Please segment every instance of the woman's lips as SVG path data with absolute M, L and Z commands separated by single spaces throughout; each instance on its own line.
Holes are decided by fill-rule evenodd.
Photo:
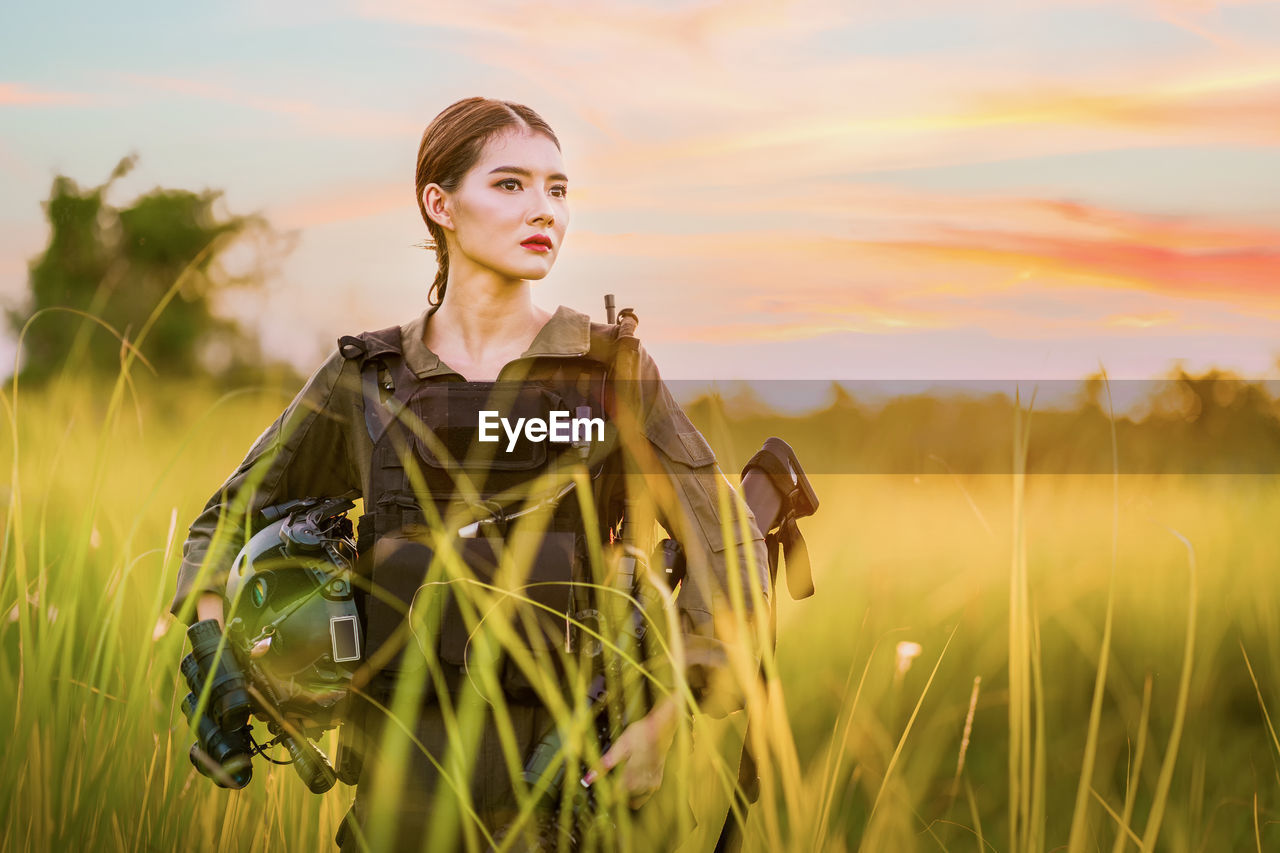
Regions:
M 545 243 L 536 241 L 527 241 L 521 244 L 525 248 L 538 253 L 550 253 L 551 247 Z

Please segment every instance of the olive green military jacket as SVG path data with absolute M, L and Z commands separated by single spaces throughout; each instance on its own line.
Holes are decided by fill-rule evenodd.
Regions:
M 264 507 L 299 498 L 369 493 L 372 440 L 366 427 L 359 362 L 345 359 L 335 350 L 281 415 L 257 440 L 241 464 L 213 496 L 189 529 L 171 611 L 182 618 L 193 619 L 194 597 L 205 591 L 224 592 L 226 574 L 244 541 L 244 519 Z M 640 387 L 653 389 L 641 403 L 645 435 L 658 452 L 650 454 L 671 486 L 680 511 L 662 523 L 684 547 L 688 569 L 676 602 L 683 628 L 688 680 L 695 690 L 705 686 L 713 671 L 727 666 L 728 654 L 720 632 L 731 625 L 729 566 L 737 572 L 743 599 L 749 611 L 754 587 L 763 602 L 771 594 L 763 537 L 748 509 L 745 524 L 736 514 L 724 524 L 720 510 L 721 484 L 728 485 L 715 460 L 714 453 L 662 383 L 655 362 L 641 348 Z M 561 305 L 521 357 L 580 357 L 588 352 L 592 334 L 607 334 L 610 327 L 592 324 L 588 316 Z M 429 311 L 401 327 L 403 359 L 420 381 L 458 379 L 458 375 L 425 345 L 423 337 Z M 505 379 L 513 362 L 503 367 L 499 379 Z

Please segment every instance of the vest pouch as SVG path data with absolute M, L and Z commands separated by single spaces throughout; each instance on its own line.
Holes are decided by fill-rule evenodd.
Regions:
M 443 596 L 439 651 L 441 661 L 463 667 L 468 663 L 468 647 L 472 630 L 485 630 L 484 624 L 476 625 L 475 620 L 503 619 L 510 630 L 494 630 L 493 636 L 505 636 L 534 657 L 540 667 L 552 665 L 563 652 L 566 642 L 566 616 L 572 603 L 576 534 L 568 531 L 546 531 L 538 535 L 523 535 L 517 530 L 505 540 L 462 540 L 462 558 L 474 578 L 495 588 L 479 590 L 464 582 L 432 587 L 420 592 L 417 607 L 421 606 L 429 590 L 438 590 Z M 472 595 L 470 609 L 474 615 L 469 623 L 457 603 L 457 597 Z M 511 565 L 497 571 L 503 548 L 516 550 Z M 518 671 L 518 667 L 508 660 L 504 669 Z M 500 607 L 505 588 L 508 601 Z
M 577 535 L 567 530 L 522 535 L 517 528 L 507 540 L 479 539 L 458 540 L 459 556 L 469 575 L 449 582 L 447 573 L 434 571 L 430 585 L 426 582 L 435 554 L 425 543 L 397 536 L 380 537 L 374 547 L 369 592 L 366 597 L 367 637 L 372 662 L 381 669 L 399 672 L 418 671 L 426 666 L 425 646 L 430 642 L 439 661 L 457 669 L 467 666 L 470 640 L 476 619 L 504 618 L 521 647 L 532 654 L 539 670 L 559 673 L 559 658 L 566 644 L 566 613 L 571 609 Z M 502 673 L 504 692 L 517 701 L 529 701 L 537 695 L 521 669 L 506 656 Z M 521 549 L 529 561 L 519 560 L 520 578 L 496 577 L 503 547 Z M 479 589 L 464 577 L 509 589 L 513 598 L 508 607 L 494 608 L 496 590 Z M 460 596 L 471 602 L 469 621 L 457 602 Z
M 439 570 L 431 571 L 435 555 L 431 547 L 422 542 L 399 536 L 382 536 L 375 545 L 370 578 L 370 589 L 366 596 L 367 640 L 375 663 L 386 660 L 379 668 L 401 672 L 420 670 L 426 666 L 428 643 L 441 662 L 457 667 L 464 665 L 469 629 L 453 596 L 473 594 L 466 579 L 449 580 L 449 575 Z M 497 561 L 493 547 L 487 539 L 461 540 L 461 559 L 471 576 L 484 583 L 491 582 Z
M 465 473 L 473 486 L 482 493 L 493 493 L 507 487 L 506 480 L 518 484 L 548 465 L 550 435 L 545 442 L 528 439 L 523 424 L 535 419 L 549 422 L 552 411 L 567 411 L 567 406 L 560 397 L 541 385 L 528 382 L 445 382 L 427 385 L 411 399 L 409 408 L 416 421 L 412 431 L 415 454 L 428 469 Z M 521 425 L 514 443 L 503 424 L 504 420 L 512 430 Z M 481 413 L 486 413 L 487 428 L 482 432 L 487 441 L 481 441 Z

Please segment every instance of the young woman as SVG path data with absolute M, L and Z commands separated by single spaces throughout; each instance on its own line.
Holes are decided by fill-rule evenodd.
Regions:
M 557 138 L 548 125 L 527 106 L 472 97 L 449 106 L 427 126 L 419 150 L 414 189 L 439 264 L 426 313 L 399 328 L 344 341 L 276 422 L 268 428 L 190 528 L 172 611 L 185 619 L 223 619 L 225 571 L 244 540 L 236 531 L 259 509 L 294 499 L 358 492 L 365 497 L 360 542 L 362 564 L 373 592 L 432 559 L 432 551 L 412 536 L 430 514 L 415 504 L 425 491 L 443 517 L 458 504 L 491 505 L 466 488 L 444 489 L 439 482 L 461 482 L 433 466 L 445 455 L 461 394 L 510 381 L 554 389 L 572 370 L 585 388 L 593 365 L 607 368 L 618 331 L 562 306 L 553 312 L 534 305 L 531 284 L 549 274 L 562 248 L 569 220 L 569 182 Z M 663 387 L 651 359 L 639 350 L 641 424 L 652 472 L 662 474 L 669 505 L 658 516 L 683 547 L 688 569 L 676 602 L 683 639 L 685 676 L 698 697 L 729 664 L 723 634 L 732 588 L 738 601 L 766 600 L 769 593 L 762 537 L 751 519 L 721 519 L 718 497 L 723 480 L 709 447 Z M 465 674 L 475 622 L 460 619 L 456 605 L 437 623 L 427 658 L 446 675 L 421 692 L 410 757 L 382 755 L 378 736 L 364 737 L 364 760 L 344 850 L 355 836 L 396 837 L 398 846 L 416 849 L 448 820 L 436 809 L 442 763 L 450 764 L 450 716 L 471 684 Z M 471 791 L 456 794 L 491 834 L 515 811 L 509 741 L 524 756 L 546 729 L 551 716 L 536 695 L 515 689 L 501 715 L 489 715 L 466 749 Z M 608 773 L 636 807 L 659 786 L 681 703 L 673 692 L 624 729 L 587 780 Z M 389 649 L 355 729 L 376 734 L 414 644 L 399 624 L 418 598 L 404 594 L 388 606 L 372 593 L 363 612 L 370 647 Z M 555 514 L 541 539 L 561 546 L 538 545 L 529 588 L 568 587 L 583 560 L 582 536 L 564 540 Z M 400 760 L 408 762 L 393 807 L 371 789 L 380 769 Z M 494 553 L 467 545 L 461 556 L 494 577 L 501 571 Z M 506 436 L 489 461 L 508 476 L 521 466 L 501 458 Z M 544 611 L 573 613 L 575 602 L 552 597 Z M 406 414 L 420 419 L 417 432 L 396 428 Z M 603 400 L 587 395 L 575 410 L 606 407 Z M 420 465 L 428 479 L 425 488 L 412 471 Z M 549 451 L 524 446 L 544 463 Z M 728 578 L 728 565 L 740 568 L 737 579 Z

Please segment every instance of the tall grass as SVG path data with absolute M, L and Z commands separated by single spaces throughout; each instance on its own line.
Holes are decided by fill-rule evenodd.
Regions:
M 801 603 L 778 596 L 779 647 L 750 703 L 762 780 L 762 798 L 745 815 L 748 850 L 1261 850 L 1280 848 L 1280 751 L 1268 718 L 1280 684 L 1280 617 L 1274 572 L 1280 547 L 1271 531 L 1280 503 L 1277 484 L 1253 477 L 1044 477 L 1016 469 L 1012 476 L 815 476 L 823 511 L 805 524 L 819 594 Z M 140 375 L 109 388 L 72 376 L 41 390 L 12 386 L 3 394 L 8 471 L 0 587 L 0 723 L 9 736 L 0 762 L 0 848 L 7 850 L 325 850 L 354 792 L 341 785 L 322 797 L 308 794 L 291 770 L 257 763 L 253 784 L 237 793 L 217 789 L 186 760 L 191 737 L 178 707 L 183 631 L 166 616 L 186 525 L 289 395 L 260 389 L 228 395 Z M 744 720 L 736 714 L 725 719 L 698 717 L 680 734 L 665 784 L 694 808 L 683 850 L 709 849 L 728 805 Z M 460 743 L 472 738 L 490 706 L 475 695 L 450 708 Z M 432 833 L 484 842 L 456 805 L 457 822 L 439 821 Z M 1036 438 L 1025 419 L 1009 426 L 1015 461 Z M 457 749 L 443 762 L 454 778 L 467 777 L 466 750 Z M 896 647 L 907 640 L 921 645 L 921 655 L 903 669 Z M 627 840 L 638 850 L 646 830 L 644 809 Z M 415 749 L 406 730 L 388 730 L 389 744 Z M 407 710 L 415 701 L 411 684 L 395 696 Z M 821 448 L 796 447 L 803 461 L 820 459 Z M 595 760 L 584 741 L 579 761 Z

